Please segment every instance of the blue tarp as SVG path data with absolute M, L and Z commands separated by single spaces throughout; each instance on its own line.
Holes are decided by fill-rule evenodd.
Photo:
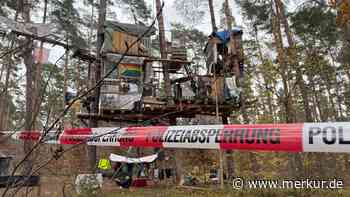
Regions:
M 227 43 L 230 39 L 230 32 L 228 31 L 223 31 L 219 32 L 216 32 L 215 34 L 222 42 Z
M 221 31 L 213 33 L 216 36 L 225 44 L 228 42 L 229 42 L 230 38 L 230 31 L 226 30 L 225 31 Z M 243 32 L 241 28 L 235 27 L 231 32 L 235 34 L 242 34 Z

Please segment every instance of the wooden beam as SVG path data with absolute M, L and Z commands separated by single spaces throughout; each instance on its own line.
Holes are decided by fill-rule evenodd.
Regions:
M 60 42 L 56 40 L 50 38 L 37 36 L 37 35 L 28 34 L 23 32 L 15 31 L 11 31 L 14 33 L 18 35 L 27 37 L 31 38 L 35 40 L 37 40 L 48 43 L 55 45 L 61 46 L 65 48 L 65 49 L 69 49 L 73 48 L 73 45 L 67 45 L 66 43 Z
M 188 61 L 173 59 L 166 59 L 160 58 L 162 59 L 154 58 L 148 58 L 143 61 L 148 62 L 158 62 L 156 61 L 161 62 L 168 62 L 172 63 L 170 62 L 179 63 L 190 64 L 194 62 L 190 61 Z

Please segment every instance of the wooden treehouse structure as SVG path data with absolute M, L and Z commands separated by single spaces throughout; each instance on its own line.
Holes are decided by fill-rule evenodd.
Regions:
M 207 73 L 199 74 L 194 67 L 192 62 L 187 60 L 187 54 L 184 41 L 174 39 L 166 44 L 166 58 L 156 58 L 151 49 L 160 47 L 158 43 L 152 43 L 151 36 L 155 35 L 156 29 L 152 28 L 142 39 L 132 46 L 133 42 L 149 28 L 145 26 L 106 21 L 104 31 L 104 41 L 100 59 L 96 59 L 96 55 L 85 49 L 59 42 L 53 32 L 54 28 L 49 25 L 39 24 L 30 24 L 22 25 L 2 16 L 0 20 L 1 24 L 0 33 L 6 34 L 8 28 L 17 35 L 29 36 L 37 40 L 61 46 L 69 50 L 74 50 L 74 57 L 91 63 L 102 62 L 104 74 L 117 65 L 117 69 L 102 83 L 99 99 L 99 113 L 91 113 L 88 107 L 82 108 L 78 116 L 81 120 L 88 120 L 92 119 L 110 121 L 133 123 L 140 123 L 151 119 L 155 123 L 167 122 L 171 119 L 181 117 L 191 118 L 197 115 L 215 115 L 217 105 L 221 116 L 227 116 L 233 111 L 238 110 L 241 104 L 239 82 L 243 72 L 242 30 L 238 28 L 228 31 L 215 32 L 210 35 L 204 51 L 206 58 Z M 166 63 L 170 75 L 171 93 L 171 98 L 166 97 L 164 91 L 164 84 L 163 67 Z M 94 98 L 90 97 L 82 101 L 83 106 L 89 106 Z M 116 64 L 129 46 L 128 51 L 122 62 L 118 65 Z
M 113 68 L 117 68 L 102 82 L 97 100 L 96 95 L 91 95 L 80 102 L 83 106 L 77 116 L 84 124 L 86 120 L 104 121 L 120 123 L 131 125 L 145 125 L 176 124 L 176 118 L 193 118 L 197 115 L 218 115 L 227 118 L 233 111 L 237 111 L 242 106 L 240 80 L 243 74 L 243 65 L 242 30 L 238 28 L 228 31 L 214 32 L 209 36 L 204 52 L 206 58 L 207 74 L 199 73 L 192 62 L 188 61 L 185 43 L 174 39 L 166 44 L 166 57 L 159 58 L 154 55 L 151 36 L 155 35 L 156 29 L 152 28 L 148 31 L 148 27 L 141 25 L 128 24 L 109 21 L 105 22 L 103 49 L 94 54 L 87 50 L 66 43 L 58 42 L 59 38 L 52 32 L 53 28 L 48 25 L 29 24 L 23 25 L 0 16 L 0 34 L 8 35 L 8 28 L 13 33 L 56 45 L 62 46 L 67 50 L 74 50 L 73 57 L 89 62 L 89 80 L 95 74 L 91 72 L 91 65 L 95 63 L 103 65 L 103 76 Z M 166 95 L 164 88 L 165 81 L 164 72 L 168 72 L 171 78 L 167 82 L 171 87 L 171 95 Z M 93 114 L 90 107 L 97 101 L 99 103 L 98 112 Z M 147 31 L 141 40 L 137 39 Z M 164 64 L 168 68 L 165 70 Z
M 242 30 L 238 29 L 231 31 L 215 32 L 209 36 L 205 51 L 208 72 L 201 75 L 195 71 L 193 63 L 187 60 L 186 47 L 177 41 L 167 42 L 167 59 L 162 59 L 152 56 L 152 48 L 151 37 L 157 31 L 153 29 L 130 49 L 120 64 L 116 64 L 128 47 L 146 30 L 147 26 L 120 23 L 108 21 L 106 25 L 105 36 L 102 52 L 103 69 L 105 74 L 115 66 L 117 66 L 116 70 L 102 83 L 99 101 L 99 113 L 92 113 L 84 108 L 77 116 L 82 120 L 93 119 L 116 122 L 123 122 L 136 125 L 146 121 L 153 124 L 169 123 L 170 119 L 181 117 L 192 118 L 198 115 L 216 115 L 217 106 L 220 116 L 228 116 L 231 112 L 240 109 L 240 94 L 241 90 L 238 86 L 243 71 Z M 165 96 L 164 89 L 163 64 L 167 64 L 170 76 L 171 92 L 171 99 Z M 92 62 L 97 61 L 94 55 L 89 55 L 86 51 L 78 50 L 74 55 L 80 59 Z

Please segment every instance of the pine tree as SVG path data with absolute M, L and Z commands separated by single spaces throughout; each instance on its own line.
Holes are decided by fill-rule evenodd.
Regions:
M 174 7 L 179 16 L 184 19 L 184 22 L 192 27 L 196 26 L 194 25 L 202 24 L 206 13 L 207 13 L 208 3 L 207 1 L 197 0 L 180 0 L 174 2 Z
M 53 12 L 52 10 L 50 21 L 52 23 L 57 24 L 59 32 L 56 33 L 62 37 L 65 43 L 68 41 L 70 45 L 77 46 L 77 48 L 86 48 L 87 46 L 86 42 L 83 38 L 83 35 L 80 29 L 82 27 L 83 23 L 80 17 L 80 15 L 78 11 L 74 6 L 74 0 L 52 0 Z
M 140 20 L 141 23 L 147 23 L 148 21 L 151 17 L 151 12 L 147 6 L 146 2 L 143 0 L 120 0 L 123 5 L 124 8 L 125 6 L 125 9 L 129 10 L 133 13 L 131 14 L 135 14 L 136 20 Z

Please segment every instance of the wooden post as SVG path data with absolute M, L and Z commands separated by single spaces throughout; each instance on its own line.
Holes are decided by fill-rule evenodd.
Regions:
M 233 155 L 233 151 L 231 150 L 227 150 L 226 152 L 225 150 L 226 164 L 227 170 L 226 172 L 227 180 L 232 180 L 234 173 L 234 159 L 232 153 Z M 227 113 L 226 115 L 225 113 L 222 117 L 222 123 L 225 124 L 229 124 L 228 117 Z

